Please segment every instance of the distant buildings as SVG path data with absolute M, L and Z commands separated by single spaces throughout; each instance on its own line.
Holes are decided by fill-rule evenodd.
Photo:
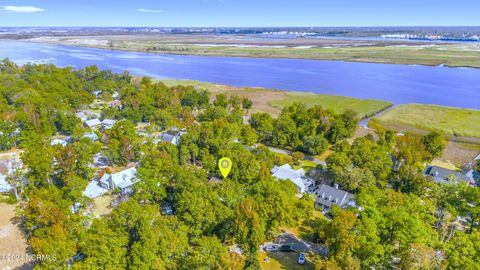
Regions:
M 84 122 L 84 126 L 89 128 L 92 129 L 97 129 L 101 128 L 106 129 L 111 129 L 117 121 L 110 119 L 105 119 L 102 121 L 101 122 L 98 118 L 94 118 L 94 119 L 85 120 Z
M 305 172 L 301 169 L 295 170 L 288 164 L 285 164 L 279 167 L 275 165 L 271 171 L 272 176 L 278 179 L 283 180 L 288 180 L 292 182 L 298 189 L 299 193 L 310 192 L 314 185 L 312 180 L 305 176 Z

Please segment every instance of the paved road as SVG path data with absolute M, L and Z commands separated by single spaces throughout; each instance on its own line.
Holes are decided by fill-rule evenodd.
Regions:
M 270 243 L 264 243 L 260 248 L 263 250 L 265 246 L 274 245 L 289 245 L 299 252 L 306 252 L 306 253 L 310 252 L 319 254 L 323 256 L 327 255 L 328 251 L 326 247 L 322 245 L 317 245 L 313 243 L 307 242 L 299 238 L 292 234 L 284 232 L 282 233 L 276 238 L 274 243 L 268 242 Z
M 323 166 L 325 166 L 327 165 L 325 161 L 320 160 L 313 157 L 305 154 L 304 159 L 310 161 L 315 162 L 313 163 L 319 164 Z M 268 147 L 270 151 L 282 154 L 289 155 L 291 156 L 292 154 L 292 152 L 288 150 L 277 148 L 272 147 Z

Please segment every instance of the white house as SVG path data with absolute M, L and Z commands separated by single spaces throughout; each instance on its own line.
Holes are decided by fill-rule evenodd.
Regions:
M 104 188 L 113 190 L 114 189 L 119 188 L 122 194 L 130 193 L 132 191 L 131 188 L 138 180 L 136 176 L 136 168 L 133 167 L 116 173 L 111 174 L 105 173 L 99 181 L 99 185 Z
M 271 171 L 272 176 L 278 179 L 283 180 L 288 180 L 294 183 L 300 193 L 308 192 L 314 186 L 312 180 L 305 176 L 305 172 L 301 169 L 295 170 L 288 164 L 285 164 L 279 167 L 275 165 Z
M 6 181 L 6 177 L 5 175 L 0 173 L 0 193 L 7 193 L 11 191 L 12 190 L 12 186 Z
M 64 147 L 67 146 L 68 142 L 66 140 L 58 139 L 53 139 L 50 144 L 53 146 L 56 145 L 60 145 Z
M 98 128 L 103 123 L 97 118 L 93 119 L 87 120 L 84 121 L 84 125 L 89 128 L 94 129 Z
M 102 91 L 100 90 L 97 90 L 93 91 L 93 93 L 97 99 L 99 98 L 102 93 Z

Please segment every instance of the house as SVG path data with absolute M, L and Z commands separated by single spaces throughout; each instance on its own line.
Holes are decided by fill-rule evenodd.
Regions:
M 127 194 L 132 192 L 131 188 L 138 180 L 136 176 L 136 168 L 133 167 L 116 173 L 111 174 L 105 173 L 99 181 L 100 186 L 106 189 L 112 190 L 118 188 L 119 188 L 122 194 Z
M 98 153 L 94 155 L 93 160 L 93 167 L 96 168 L 104 168 L 109 166 L 110 164 L 108 157 L 105 156 L 100 153 Z
M 6 180 L 6 175 L 0 173 L 0 193 L 7 193 L 12 191 L 12 187 Z
M 288 164 L 285 164 L 279 167 L 275 165 L 271 171 L 272 176 L 278 179 L 283 180 L 288 180 L 292 182 L 297 188 L 300 193 L 310 192 L 314 186 L 312 180 L 305 176 L 303 169 L 295 170 Z
M 93 119 L 87 120 L 84 121 L 84 126 L 92 129 L 97 129 L 101 124 L 102 126 L 102 122 L 97 118 Z
M 338 184 L 334 187 L 328 185 L 322 184 L 316 193 L 318 196 L 315 202 L 315 207 L 319 208 L 324 210 L 324 212 L 329 212 L 332 206 L 333 205 L 337 205 L 341 207 L 341 208 L 345 208 L 350 206 L 355 208 L 356 206 L 354 199 L 354 195 L 348 192 L 338 189 Z
M 67 146 L 68 143 L 67 140 L 59 139 L 53 139 L 50 144 L 53 146 L 58 145 L 60 145 L 64 147 Z
M 81 111 L 79 113 L 78 111 L 75 115 L 83 122 L 85 122 L 88 118 L 85 112 Z
M 167 132 L 161 135 L 161 141 L 166 142 L 167 142 L 171 143 L 175 145 L 179 145 L 180 138 L 181 134 L 180 133 L 172 134 Z
M 480 154 L 474 158 L 474 161 L 480 161 Z
M 111 119 L 104 119 L 101 123 L 103 127 L 103 128 L 107 129 L 111 129 L 115 125 L 116 121 Z
M 99 140 L 99 137 L 93 132 L 87 132 L 89 133 L 85 133 L 83 136 L 83 138 L 87 138 L 93 140 L 91 141 L 95 141 L 94 142 Z
M 102 93 L 102 91 L 100 90 L 97 90 L 93 91 L 93 93 L 97 99 L 99 98 Z
M 121 101 L 117 99 L 115 100 L 114 100 L 110 102 L 109 103 L 109 107 L 112 108 L 120 108 L 121 110 L 122 105 Z
M 440 167 L 431 165 L 428 165 L 425 170 L 423 174 L 425 177 L 429 176 L 433 177 L 434 181 L 437 183 L 456 183 L 454 184 L 464 183 L 469 185 L 474 184 L 473 179 L 471 179 L 465 174 L 463 172 L 450 170 L 445 168 Z
M 83 196 L 90 197 L 88 198 L 94 199 L 108 193 L 109 189 L 103 187 L 99 185 L 99 182 L 95 180 L 93 180 L 88 184 L 86 188 L 83 192 Z
M 215 184 L 222 183 L 222 179 L 216 177 L 212 177 L 208 180 L 208 184 Z

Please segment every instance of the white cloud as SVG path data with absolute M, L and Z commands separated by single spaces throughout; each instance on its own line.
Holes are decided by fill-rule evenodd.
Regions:
M 3 9 L 5 11 L 20 13 L 29 13 L 44 12 L 45 10 L 41 8 L 30 6 L 4 6 Z
M 157 10 L 149 9 L 140 8 L 136 10 L 139 12 L 154 13 L 162 13 L 165 11 L 161 10 Z

